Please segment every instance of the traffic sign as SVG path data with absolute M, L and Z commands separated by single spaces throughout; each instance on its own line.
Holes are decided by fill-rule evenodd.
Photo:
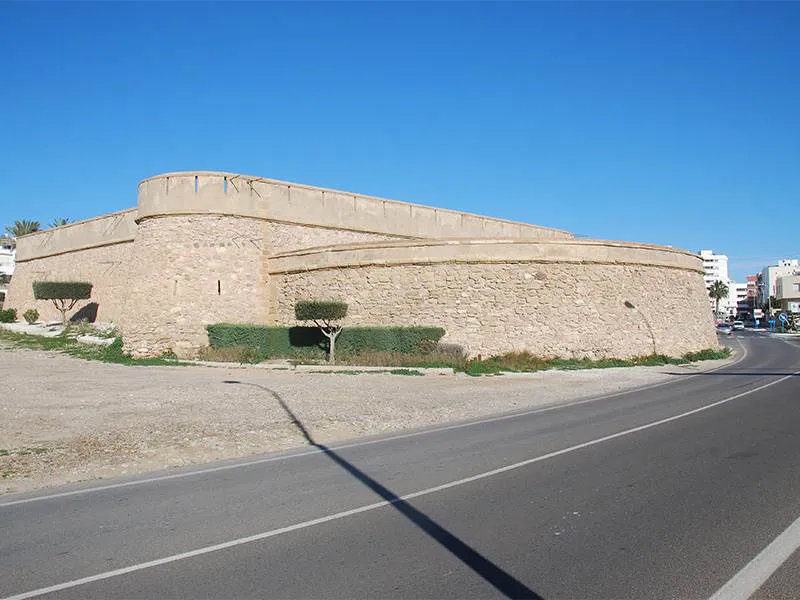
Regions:
M 788 317 L 786 313 L 780 313 L 779 315 L 779 319 L 783 322 L 787 322 L 788 321 Z

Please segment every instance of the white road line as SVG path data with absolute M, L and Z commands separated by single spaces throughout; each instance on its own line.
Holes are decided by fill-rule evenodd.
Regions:
M 676 382 L 670 379 L 661 382 L 581 400 L 554 404 L 546 407 L 511 413 L 493 417 L 437 427 L 432 427 L 422 430 L 375 439 L 329 446 L 334 450 L 339 450 L 394 441 L 511 419 L 542 413 L 649 390 Z M 130 487 L 174 479 L 178 479 L 224 471 L 319 454 L 321 450 L 314 449 L 285 455 L 275 456 L 232 464 L 198 469 L 172 474 L 139 479 L 132 481 L 103 485 L 4 502 L 0 502 L 0 508 L 114 489 Z M 743 355 L 732 362 L 709 370 L 696 373 L 687 373 L 687 377 L 701 373 L 708 373 L 737 364 L 746 357 L 747 351 L 742 343 Z
M 709 600 L 745 600 L 755 593 L 784 562 L 796 551 L 800 548 L 800 518 L 798 518 L 782 533 L 776 538 L 730 580 L 713 595 Z
M 23 600 L 162 565 L 270 538 L 283 534 L 370 511 L 399 502 L 425 496 L 515 470 L 553 458 L 646 430 L 702 412 L 770 387 L 800 374 L 799 371 L 753 389 L 677 415 L 625 430 L 509 465 L 426 489 L 404 495 L 393 501 L 382 501 L 284 527 L 189 551 L 85 577 L 7 597 L 0 600 Z

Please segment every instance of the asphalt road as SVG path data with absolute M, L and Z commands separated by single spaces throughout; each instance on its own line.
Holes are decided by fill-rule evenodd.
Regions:
M 612 396 L 405 435 L 219 464 L 210 469 L 152 474 L 148 477 L 0 498 L 0 597 L 89 598 L 440 598 L 506 597 L 521 598 L 708 598 L 721 590 L 719 598 L 797 598 L 800 590 L 800 346 L 794 341 L 746 332 L 725 341 L 739 350 L 740 361 L 717 371 L 697 374 L 666 367 L 675 376 L 669 383 Z M 261 389 L 276 402 L 284 401 L 267 388 Z M 249 385 L 245 375 L 231 385 Z

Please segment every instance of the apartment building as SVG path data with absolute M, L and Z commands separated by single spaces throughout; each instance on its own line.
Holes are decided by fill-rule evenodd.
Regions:
M 770 297 L 777 297 L 777 283 L 779 278 L 787 276 L 800 275 L 800 261 L 797 259 L 786 259 L 779 260 L 777 264 L 769 266 L 763 268 L 761 274 L 760 303 L 765 304 L 768 302 Z
M 781 311 L 789 313 L 800 313 L 800 274 L 788 275 L 777 278 L 775 295 L 781 305 Z
M 728 259 L 727 255 L 713 253 L 713 250 L 701 250 L 699 254 L 703 262 L 705 286 L 708 291 L 715 281 L 722 281 L 729 289 L 728 297 L 720 299 L 719 306 L 719 312 L 729 315 L 735 315 L 737 308 L 736 292 L 734 290 L 734 284 L 730 279 L 728 273 Z M 716 306 L 716 300 L 709 298 L 709 305 L 713 311 Z

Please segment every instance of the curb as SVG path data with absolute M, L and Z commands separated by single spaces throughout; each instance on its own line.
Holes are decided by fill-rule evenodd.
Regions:
M 194 360 L 184 360 L 184 362 L 194 365 L 216 368 L 243 369 L 254 369 L 266 371 L 283 371 L 299 373 L 328 373 L 332 374 L 347 373 L 362 374 L 366 373 L 385 374 L 406 374 L 398 371 L 419 373 L 426 376 L 453 376 L 456 372 L 451 368 L 442 368 L 374 366 L 339 365 L 321 365 L 305 364 L 295 365 L 288 363 L 256 363 L 252 364 L 231 362 L 217 362 Z

